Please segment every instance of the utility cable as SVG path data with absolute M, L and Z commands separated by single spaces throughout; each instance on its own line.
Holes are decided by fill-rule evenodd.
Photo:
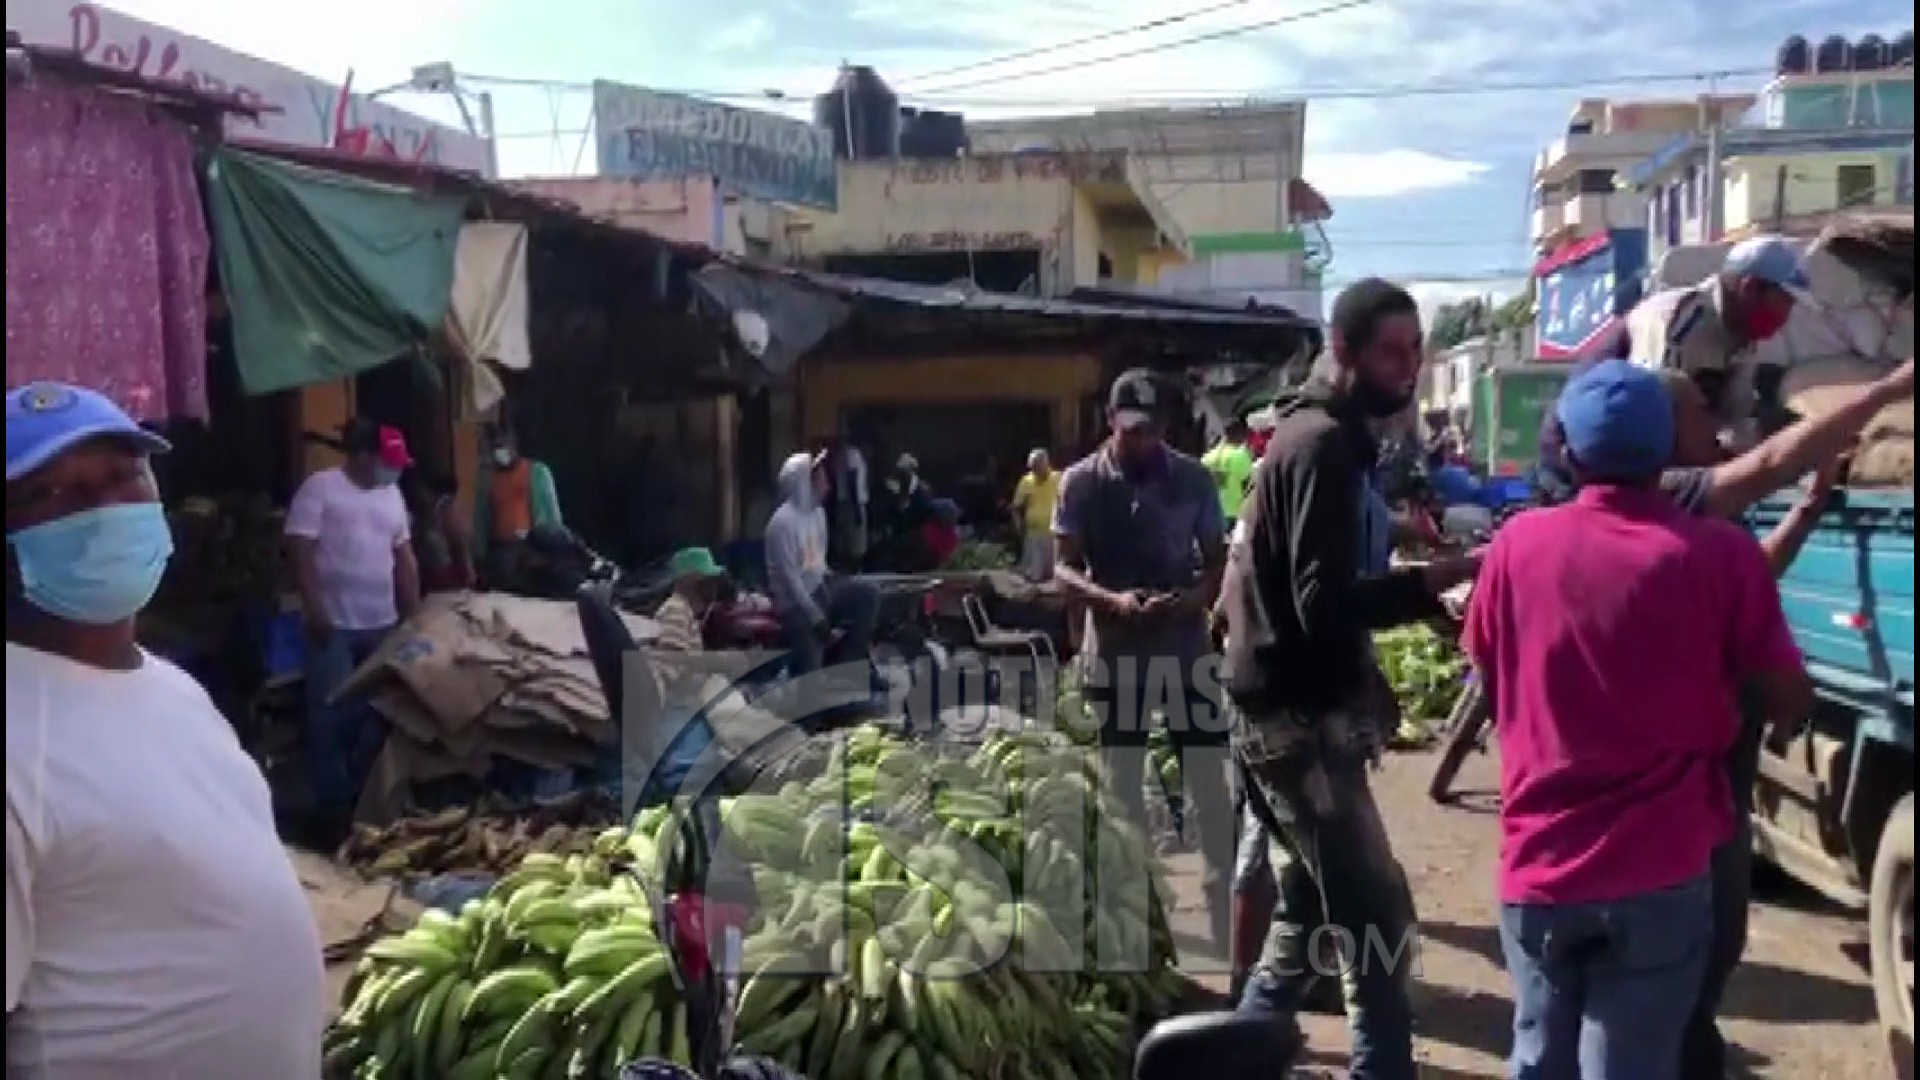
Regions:
M 1077 48 L 1120 37 L 1157 30 L 1225 10 L 1246 5 L 1252 0 L 1222 0 L 1214 3 L 1182 13 L 1158 18 L 1134 25 L 1093 34 L 1045 46 L 1040 46 L 913 76 L 899 81 L 903 83 L 921 82 L 1003 65 L 1052 53 Z
M 1096 57 L 1020 72 L 962 82 L 934 88 L 933 92 L 947 92 L 1010 81 L 1029 79 L 1151 55 L 1237 37 L 1263 30 L 1331 15 L 1371 5 L 1378 0 L 1337 0 L 1337 2 L 1286 15 Z

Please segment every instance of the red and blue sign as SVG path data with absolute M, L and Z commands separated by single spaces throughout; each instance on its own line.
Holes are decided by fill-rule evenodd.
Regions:
M 1597 355 L 1624 332 L 1624 317 L 1640 299 L 1648 249 L 1646 231 L 1640 229 L 1616 229 L 1577 241 L 1541 261 L 1535 268 L 1538 304 L 1537 352 L 1543 359 L 1577 361 Z

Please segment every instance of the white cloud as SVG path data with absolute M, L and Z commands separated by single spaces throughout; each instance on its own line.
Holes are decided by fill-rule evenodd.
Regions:
M 767 45 L 775 37 L 775 29 L 769 17 L 763 13 L 753 13 L 724 25 L 707 39 L 705 46 L 707 52 L 715 54 L 728 54 L 742 52 Z
M 1378 153 L 1324 152 L 1308 153 L 1305 164 L 1305 178 L 1330 199 L 1381 198 L 1470 184 L 1488 171 L 1490 166 L 1479 162 L 1445 157 L 1412 149 L 1398 148 Z

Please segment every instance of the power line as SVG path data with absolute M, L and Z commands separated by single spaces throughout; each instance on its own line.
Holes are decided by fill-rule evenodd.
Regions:
M 1617 86 L 1663 84 L 1706 81 L 1718 78 L 1768 74 L 1769 68 L 1706 70 L 1627 74 L 1541 80 L 1342 86 L 1326 85 L 1244 92 L 1235 100 L 1216 92 L 1210 97 L 1007 98 L 927 95 L 908 95 L 908 100 L 992 108 L 1049 107 L 1085 108 L 1217 104 L 1233 101 L 1276 101 L 1389 100 L 1577 90 Z M 750 93 L 735 91 L 670 90 L 666 92 L 718 101 L 776 101 L 786 96 L 784 91 Z M 470 81 L 503 86 L 591 90 L 591 84 L 469 77 Z M 534 132 L 507 132 L 496 137 L 503 139 L 551 138 L 557 132 L 546 130 Z M 586 128 L 561 131 L 557 134 L 585 134 Z
M 946 91 L 965 89 L 1007 81 L 1028 79 L 1131 59 L 1236 37 L 1262 30 L 1330 15 L 1370 5 L 1377 0 L 1337 0 L 1337 2 L 1283 16 L 1194 35 L 1188 37 L 1082 60 L 990 78 L 973 80 L 934 89 Z
M 1130 26 L 1098 33 L 1050 45 L 1031 48 L 910 77 L 900 82 L 919 82 L 998 66 L 1055 52 L 1077 48 L 1107 40 L 1160 29 L 1231 8 L 1243 6 L 1252 0 L 1224 0 L 1180 14 L 1166 16 Z

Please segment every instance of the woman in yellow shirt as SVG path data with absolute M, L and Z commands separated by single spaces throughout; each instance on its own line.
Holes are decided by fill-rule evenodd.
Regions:
M 1051 469 L 1049 453 L 1044 449 L 1034 449 L 1028 457 L 1028 472 L 1021 476 L 1013 492 L 1012 507 L 1022 538 L 1021 573 L 1033 581 L 1046 581 L 1052 577 L 1052 521 L 1058 494 L 1059 475 Z

